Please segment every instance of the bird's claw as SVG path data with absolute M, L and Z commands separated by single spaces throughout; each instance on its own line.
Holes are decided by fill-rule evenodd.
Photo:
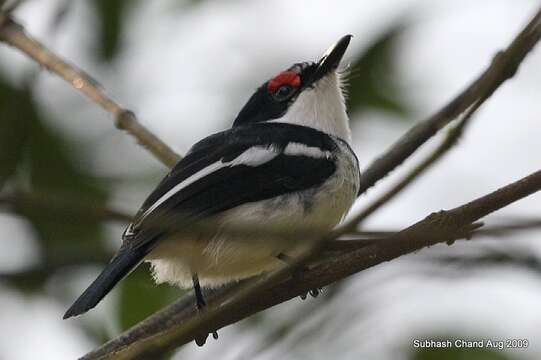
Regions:
M 312 289 L 307 292 L 300 295 L 301 300 L 306 300 L 308 295 L 308 293 L 311 297 L 315 298 L 318 297 L 321 293 L 323 289 L 324 288 L 315 288 L 317 289 Z

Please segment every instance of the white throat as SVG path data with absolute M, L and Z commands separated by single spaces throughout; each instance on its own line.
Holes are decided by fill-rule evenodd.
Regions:
M 317 82 L 314 88 L 304 90 L 290 107 L 283 117 L 271 121 L 278 122 L 288 123 L 310 127 L 340 138 L 351 144 L 351 132 L 349 126 L 349 119 L 346 112 L 345 98 L 342 92 L 340 75 L 333 71 Z

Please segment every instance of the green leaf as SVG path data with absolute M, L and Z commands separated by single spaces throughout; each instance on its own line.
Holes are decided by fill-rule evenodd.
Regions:
M 100 57 L 104 60 L 109 60 L 113 59 L 117 52 L 122 33 L 123 21 L 129 6 L 133 5 L 135 1 L 121 0 L 96 0 L 94 2 L 100 23 L 99 42 L 100 46 Z
M 127 329 L 157 311 L 181 297 L 186 292 L 178 288 L 166 284 L 156 285 L 152 279 L 146 263 L 140 266 L 125 279 L 120 284 L 119 315 L 118 313 L 120 323 L 123 330 Z
M 76 204 L 83 202 L 96 206 L 104 206 L 109 192 L 106 186 L 81 164 L 84 158 L 79 147 L 75 146 L 74 141 L 50 127 L 43 113 L 35 103 L 29 90 L 19 90 L 0 81 L 0 119 L 1 123 L 0 140 L 0 184 L 16 173 L 18 177 L 13 179 L 14 187 L 21 188 L 40 195 L 54 206 L 60 201 L 70 201 Z M 41 257 L 37 268 L 24 269 L 18 274 L 5 274 L 11 279 L 10 284 L 22 290 L 37 290 L 47 281 L 48 277 L 66 265 L 87 264 L 94 261 L 101 262 L 109 257 L 109 250 L 104 246 L 102 225 L 97 217 L 89 217 L 85 212 L 67 209 L 60 213 L 50 211 L 31 202 L 23 202 L 16 207 L 16 211 L 28 220 L 33 228 L 41 250 Z
M 29 125 L 33 120 L 37 118 L 37 114 L 34 109 L 29 91 L 25 89 L 21 90 L 12 86 L 0 77 L 0 190 L 8 179 L 14 175 L 17 165 L 21 160 L 24 144 L 27 138 Z
M 405 28 L 401 25 L 390 28 L 380 36 L 360 54 L 356 58 L 358 59 L 351 65 L 349 77 L 348 98 L 348 108 L 351 113 L 363 111 L 370 109 L 386 111 L 400 115 L 406 115 L 409 111 L 401 96 L 397 82 L 395 64 L 393 60 L 397 40 Z
M 58 196 L 64 201 L 85 202 L 97 206 L 103 206 L 106 201 L 108 192 L 104 184 L 91 174 L 84 166 L 80 165 L 82 158 L 80 151 L 68 140 L 51 128 L 41 119 L 35 119 L 31 127 L 31 131 L 27 144 L 27 158 L 31 191 L 48 197 L 53 204 Z M 62 264 L 74 256 L 81 257 L 81 254 L 94 258 L 104 254 L 105 250 L 102 241 L 102 227 L 97 219 L 88 217 L 83 213 L 75 211 L 65 213 L 61 219 L 44 212 L 41 208 L 26 208 L 25 214 L 32 223 L 40 239 L 44 249 L 44 260 L 46 264 Z

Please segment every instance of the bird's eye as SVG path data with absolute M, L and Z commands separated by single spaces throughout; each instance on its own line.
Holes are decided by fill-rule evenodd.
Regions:
M 275 91 L 273 95 L 276 100 L 278 101 L 282 101 L 288 99 L 293 93 L 293 87 L 289 85 L 282 85 Z

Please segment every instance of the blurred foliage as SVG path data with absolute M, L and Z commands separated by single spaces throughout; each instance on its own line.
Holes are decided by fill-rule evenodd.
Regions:
M 120 39 L 122 35 L 123 22 L 126 17 L 128 7 L 136 4 L 136 1 L 120 0 L 95 0 L 94 2 L 100 25 L 99 41 L 100 47 L 100 56 L 103 60 L 108 61 L 113 59 L 117 52 L 119 47 Z
M 0 79 L 0 191 L 6 180 L 14 174 L 17 164 L 21 158 L 25 141 L 27 136 L 27 131 L 32 119 L 37 117 L 35 110 L 30 104 L 30 95 L 27 89 L 22 90 L 16 89 L 10 86 L 5 82 Z
M 57 197 L 82 201 L 98 205 L 104 205 L 107 199 L 108 191 L 100 181 L 80 165 L 81 155 L 69 140 L 52 129 L 32 99 L 32 94 L 27 88 L 19 89 L 0 79 L 0 164 L 1 184 L 12 178 L 15 188 L 26 188 L 30 191 L 47 196 L 48 201 L 54 203 Z M 90 219 L 83 213 L 65 212 L 63 218 L 59 218 L 32 206 L 24 205 L 17 208 L 17 212 L 29 221 L 39 241 L 41 257 L 39 261 L 39 270 L 32 269 L 23 271 L 18 281 L 12 281 L 22 289 L 39 289 L 49 276 L 62 266 L 83 258 L 95 260 L 106 258 L 107 252 L 102 241 L 102 226 L 97 219 Z
M 51 276 L 74 265 L 78 266 L 93 263 L 105 263 L 111 255 L 104 242 L 103 226 L 100 218 L 74 208 L 70 210 L 64 208 L 66 204 L 77 204 L 99 208 L 105 206 L 110 190 L 107 183 L 100 180 L 81 164 L 85 157 L 73 141 L 51 127 L 47 118 L 34 101 L 28 88 L 19 89 L 0 79 L 0 184 L 9 183 L 10 190 L 23 190 L 39 195 L 40 204 L 51 203 L 51 210 L 30 201 L 20 201 L 15 209 L 18 214 L 28 220 L 34 231 L 40 250 L 40 258 L 36 266 L 13 273 L 0 275 L 0 279 L 10 286 L 26 292 L 42 291 Z M 128 328 L 182 295 L 182 290 L 168 285 L 154 286 L 146 266 L 142 266 L 121 282 L 118 311 L 114 316 L 118 318 L 122 329 Z M 106 333 L 104 329 L 84 326 L 87 333 L 102 343 Z
M 51 212 L 35 203 L 20 201 L 15 209 L 19 215 L 27 219 L 33 228 L 40 248 L 40 259 L 36 266 L 16 273 L 0 274 L 0 278 L 10 285 L 22 291 L 41 291 L 50 277 L 56 273 L 71 266 L 106 262 L 111 255 L 104 243 L 101 219 L 76 209 L 70 211 L 62 207 L 70 203 L 96 207 L 105 206 L 110 190 L 105 182 L 101 181 L 80 163 L 85 158 L 72 140 L 53 129 L 34 101 L 28 88 L 19 89 L 0 79 L 0 184 L 8 181 L 15 190 L 21 189 L 39 195 L 40 202 L 50 202 Z M 155 287 L 145 265 L 141 267 L 123 281 L 120 287 L 119 306 L 117 315 L 122 329 L 128 328 L 182 295 L 181 289 L 165 285 Z M 105 333 L 103 329 L 85 328 L 97 341 L 102 341 Z M 151 296 L 144 296 L 151 291 Z
M 77 144 L 52 128 L 43 111 L 38 108 L 28 87 L 20 89 L 0 79 L 0 190 L 8 181 L 11 190 L 23 190 L 36 194 L 54 204 L 56 199 L 61 199 L 63 203 L 84 204 L 98 208 L 106 204 L 111 184 L 100 180 L 80 163 L 85 158 Z M 98 218 L 89 216 L 83 211 L 44 211 L 44 207 L 34 206 L 21 202 L 15 210 L 21 216 L 28 220 L 34 231 L 40 250 L 40 257 L 36 266 L 8 274 L 0 274 L 0 278 L 7 284 L 21 291 L 30 292 L 43 291 L 45 283 L 55 274 L 72 266 L 93 263 L 105 263 L 111 255 L 105 244 L 102 222 Z M 115 315 L 119 320 L 122 329 L 128 328 L 182 295 L 182 290 L 166 285 L 155 287 L 147 270 L 142 266 L 121 282 L 118 311 Z M 135 1 L 117 0 L 98 0 L 93 2 L 100 25 L 99 41 L 100 49 L 99 55 L 102 61 L 111 61 L 118 52 L 124 20 L 130 7 L 136 5 Z M 104 329 L 84 326 L 88 333 L 99 342 L 106 340 Z M 60 23 L 69 7 L 67 1 L 54 23 Z M 142 296 L 151 290 L 152 296 Z
M 401 25 L 397 26 L 395 25 L 383 33 L 374 41 L 360 54 L 354 57 L 358 59 L 352 63 L 349 70 L 348 81 L 348 108 L 351 113 L 369 110 L 378 110 L 390 112 L 405 117 L 409 112 L 408 108 L 399 89 L 397 82 L 396 69 L 396 64 L 394 60 L 395 50 L 398 40 L 405 27 Z
M 102 183 L 85 169 L 78 166 L 79 155 L 76 148 L 70 144 L 67 140 L 47 126 L 41 118 L 32 119 L 27 147 L 28 162 L 31 191 L 40 194 L 53 194 L 62 198 L 82 201 L 97 205 L 104 205 L 107 198 L 108 191 Z M 100 223 L 94 219 L 89 219 L 84 214 L 70 213 L 62 222 L 43 215 L 41 211 L 36 212 L 27 207 L 23 212 L 33 224 L 41 240 L 46 246 L 45 259 L 46 263 L 60 263 L 71 254 L 81 252 L 91 254 L 97 251 L 101 253 L 105 251 L 101 245 L 102 231 Z
M 462 348 L 452 347 L 450 348 L 423 348 L 415 352 L 410 356 L 410 360 L 510 360 L 514 358 L 497 350 L 486 348 Z M 452 337 L 446 337 L 443 339 L 452 339 Z
M 118 315 L 121 328 L 125 330 L 134 325 L 153 313 L 161 309 L 183 295 L 186 292 L 180 288 L 164 284 L 156 286 L 149 274 L 150 270 L 147 263 L 141 265 L 119 284 L 120 290 L 119 310 Z

